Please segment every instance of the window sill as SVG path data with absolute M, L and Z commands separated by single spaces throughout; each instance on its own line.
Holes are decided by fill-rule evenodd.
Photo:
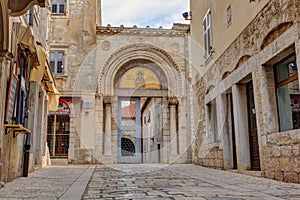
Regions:
M 64 74 L 53 74 L 53 77 L 56 79 L 64 79 L 68 78 L 68 74 L 67 76 L 65 72 Z
M 204 57 L 205 61 L 205 65 L 208 65 L 213 59 L 213 53 L 210 53 L 205 59 Z
M 58 19 L 68 19 L 68 16 L 65 14 L 51 14 L 51 18 Z

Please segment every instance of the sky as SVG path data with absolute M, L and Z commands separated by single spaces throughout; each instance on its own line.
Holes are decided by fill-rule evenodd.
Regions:
M 140 28 L 144 28 L 149 25 L 152 28 L 158 28 L 159 26 L 163 26 L 163 28 L 172 28 L 173 23 L 189 23 L 189 21 L 185 21 L 182 16 L 183 12 L 189 11 L 189 0 L 102 0 L 102 25 L 105 26 L 110 23 L 114 27 L 118 27 L 122 24 L 126 27 L 131 27 L 136 24 Z

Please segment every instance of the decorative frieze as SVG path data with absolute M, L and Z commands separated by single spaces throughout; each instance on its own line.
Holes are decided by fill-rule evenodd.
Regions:
M 162 28 L 157 29 L 143 28 L 138 28 L 135 26 L 131 28 L 132 27 L 125 27 L 121 25 L 120 27 L 112 27 L 109 25 L 105 27 L 103 26 L 97 26 L 96 31 L 97 29 L 97 34 L 103 34 L 112 35 L 119 34 L 126 35 L 153 36 L 178 36 L 186 34 L 186 30 L 179 30 L 161 29 Z

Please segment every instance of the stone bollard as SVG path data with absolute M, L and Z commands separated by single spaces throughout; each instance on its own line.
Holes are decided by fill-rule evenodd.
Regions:
M 92 153 L 90 151 L 86 151 L 88 152 L 85 152 L 85 163 L 90 164 L 91 164 L 92 160 Z

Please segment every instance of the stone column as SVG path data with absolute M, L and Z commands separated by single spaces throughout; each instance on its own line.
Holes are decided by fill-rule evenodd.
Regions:
M 103 149 L 102 147 L 103 143 L 103 97 L 99 94 L 97 93 L 95 96 L 95 116 L 96 120 L 95 124 L 96 128 L 95 145 L 95 150 L 94 156 L 96 160 L 95 159 L 94 163 L 100 163 L 102 159 Z
M 0 153 L 0 181 L 6 181 L 8 176 L 8 170 L 7 161 L 9 153 L 9 150 L 4 150 L 8 145 L 9 144 L 5 141 L 4 134 L 4 128 L 2 124 L 4 121 L 6 97 L 7 79 L 9 75 L 9 65 L 13 55 L 6 50 L 0 50 L 0 95 L 2 98 L 0 102 L 0 119 L 1 123 L 0 128 L 0 149 L 3 149 Z
M 169 97 L 168 102 L 169 102 L 170 114 L 170 152 L 171 160 L 173 160 L 172 157 L 177 157 L 178 155 L 178 142 L 176 126 L 176 106 L 178 103 L 178 99 L 175 97 Z
M 79 147 L 79 145 L 76 145 L 78 138 L 78 133 L 76 129 L 76 114 L 75 107 L 73 104 L 72 107 L 69 117 L 70 117 L 70 132 L 69 141 L 68 158 L 69 162 L 75 162 L 75 149 Z
M 246 85 L 242 84 L 238 85 L 237 84 L 232 86 L 233 104 L 234 117 L 235 125 L 236 140 L 237 160 L 238 170 L 240 171 L 249 170 L 251 169 L 249 145 L 249 134 L 248 123 L 247 104 Z
M 232 151 L 232 140 L 231 142 L 232 135 L 232 131 L 230 131 L 230 126 L 231 126 L 232 122 L 232 115 L 230 107 L 230 98 L 229 94 L 222 94 L 217 97 L 218 114 L 217 112 L 218 122 L 218 133 L 220 134 L 219 138 L 222 138 L 223 146 L 223 156 L 224 168 L 227 169 L 232 169 L 233 165 Z M 235 128 L 233 127 L 231 127 L 231 128 Z
M 38 140 L 40 140 L 40 136 L 38 132 L 37 133 L 38 110 L 39 90 L 39 83 L 38 83 L 31 81 L 30 84 L 30 98 L 28 114 L 28 129 L 31 130 L 31 142 L 30 155 L 31 155 L 33 159 L 31 160 L 30 161 L 29 168 L 30 170 L 33 169 L 34 165 L 35 165 L 39 164 L 34 162 L 38 159 L 36 159 L 36 154 L 39 148 L 38 145 L 39 144 Z
M 111 155 L 111 136 L 111 126 L 112 108 L 112 97 L 110 96 L 105 96 L 103 99 L 103 101 L 105 105 L 105 134 L 104 155 Z
M 163 109 L 162 116 L 162 131 L 163 131 L 162 135 L 161 148 L 161 163 L 169 163 L 169 155 L 170 137 L 170 132 L 169 115 L 168 97 L 163 97 L 162 100 Z
M 187 96 L 182 96 L 178 108 L 177 112 L 178 118 L 178 150 L 180 158 L 181 159 L 177 159 L 177 163 L 187 163 L 188 161 L 189 147 L 191 143 L 191 140 L 188 129 L 189 129 L 191 124 L 189 120 L 188 121 Z

